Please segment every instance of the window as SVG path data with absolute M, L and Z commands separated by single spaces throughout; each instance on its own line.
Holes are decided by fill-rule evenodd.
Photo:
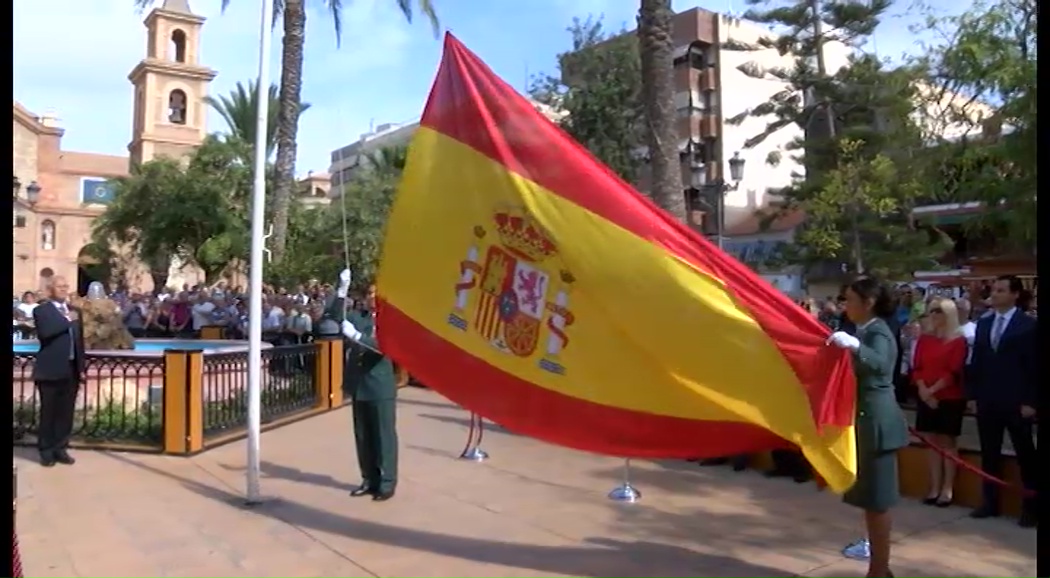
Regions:
M 704 51 L 697 47 L 691 47 L 687 55 L 690 68 L 698 70 L 704 70 L 707 66 L 707 60 Z
M 187 114 L 187 98 L 185 92 L 176 88 L 169 94 L 168 107 L 168 120 L 172 123 L 182 125 L 186 124 Z
M 173 58 L 176 62 L 182 63 L 186 62 L 186 34 L 182 30 L 176 29 L 171 33 L 171 40 L 169 48 L 169 56 Z
M 56 227 L 54 221 L 50 220 L 44 220 L 41 224 L 41 248 L 46 251 L 55 250 Z
M 690 151 L 683 153 L 683 160 L 687 159 L 691 160 L 694 164 L 706 165 L 714 160 L 715 150 L 715 143 L 711 138 L 700 142 L 693 142 Z

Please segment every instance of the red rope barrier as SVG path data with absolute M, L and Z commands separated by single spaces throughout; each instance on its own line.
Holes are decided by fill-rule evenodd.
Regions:
M 950 460 L 959 467 L 976 475 L 986 481 L 991 482 L 1002 487 L 1017 491 L 1025 498 L 1032 498 L 1036 497 L 1036 492 L 1022 487 L 1017 486 L 990 474 L 971 464 L 960 457 L 957 453 L 953 453 L 931 442 L 928 438 L 910 426 L 908 431 L 925 445 L 944 458 Z

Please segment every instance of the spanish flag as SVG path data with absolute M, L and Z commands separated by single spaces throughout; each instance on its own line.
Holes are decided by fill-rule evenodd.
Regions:
M 713 457 L 797 445 L 833 490 L 845 491 L 855 480 L 856 462 L 852 429 L 856 387 L 848 352 L 825 346 L 826 328 L 755 274 L 636 192 L 540 113 L 451 35 L 446 36 L 442 59 L 389 218 L 377 283 L 379 299 L 377 326 L 381 348 L 418 379 L 456 403 L 507 428 L 557 445 L 622 457 L 679 458 Z

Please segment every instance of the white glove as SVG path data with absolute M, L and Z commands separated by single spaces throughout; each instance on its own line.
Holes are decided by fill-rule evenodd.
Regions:
M 341 286 L 337 288 L 336 293 L 337 297 L 340 298 L 345 299 L 347 296 L 348 291 L 347 288 Z
M 830 335 L 826 342 L 826 344 L 853 351 L 859 350 L 860 345 L 860 340 L 854 336 L 842 331 L 836 331 Z
M 362 337 L 362 333 L 348 320 L 343 320 L 341 327 L 343 335 L 350 339 L 354 341 L 358 341 Z
M 339 280 L 339 288 L 344 289 L 349 288 L 352 278 L 352 274 L 350 269 L 346 268 L 340 273 Z

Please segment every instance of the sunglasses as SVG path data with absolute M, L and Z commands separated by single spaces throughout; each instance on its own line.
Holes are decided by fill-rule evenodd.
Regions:
M 940 308 L 931 308 L 929 311 L 930 314 L 940 314 L 944 311 Z

